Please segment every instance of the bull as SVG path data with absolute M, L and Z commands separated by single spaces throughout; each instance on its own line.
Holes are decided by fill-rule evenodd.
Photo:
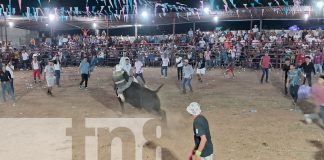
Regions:
M 119 96 L 118 98 L 121 108 L 122 113 L 124 113 L 124 103 L 127 103 L 138 109 L 143 109 L 158 116 L 162 118 L 162 121 L 166 122 L 166 113 L 165 111 L 161 109 L 161 105 L 160 100 L 157 94 L 159 91 L 163 86 L 163 84 L 158 87 L 155 91 L 149 89 L 140 84 L 135 82 L 136 81 L 131 81 L 131 83 L 127 89 L 123 90 L 123 94 L 124 100 L 122 100 Z M 124 73 L 123 76 L 126 80 L 127 81 L 129 80 L 128 75 Z M 117 87 L 116 83 L 114 87 L 117 95 L 118 97 Z

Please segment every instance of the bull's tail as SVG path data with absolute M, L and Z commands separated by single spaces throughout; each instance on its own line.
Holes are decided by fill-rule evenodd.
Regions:
M 157 93 L 158 93 L 160 89 L 165 85 L 163 84 L 162 84 L 154 91 Z

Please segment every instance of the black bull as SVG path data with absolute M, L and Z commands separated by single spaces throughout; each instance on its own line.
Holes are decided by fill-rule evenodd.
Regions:
M 160 100 L 158 96 L 157 95 L 158 91 L 163 87 L 163 84 L 159 86 L 157 90 L 153 91 L 147 88 L 142 86 L 136 82 L 132 82 L 130 86 L 130 87 L 125 90 L 124 90 L 123 94 L 125 98 L 125 102 L 128 103 L 136 108 L 140 109 L 144 109 L 150 113 L 152 113 L 161 117 L 164 122 L 166 119 L 166 112 L 160 108 Z M 122 102 L 120 98 L 118 98 L 121 106 L 122 112 L 124 112 L 124 102 Z M 115 87 L 116 91 L 117 91 L 116 85 Z

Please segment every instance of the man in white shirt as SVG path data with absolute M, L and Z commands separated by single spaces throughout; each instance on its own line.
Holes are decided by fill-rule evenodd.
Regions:
M 143 63 L 137 58 L 136 57 L 136 61 L 134 65 L 135 71 L 135 77 L 136 79 L 138 75 L 142 80 L 145 86 L 146 82 L 143 76 L 143 71 L 144 71 L 143 67 Z
M 176 54 L 176 62 L 177 70 L 178 80 L 182 80 L 183 76 L 183 64 L 182 57 L 179 56 L 179 54 Z
M 193 31 L 190 27 L 190 30 L 188 32 L 189 37 L 193 37 Z
M 202 37 L 199 42 L 199 44 L 200 48 L 204 48 L 206 44 L 206 43 L 203 39 Z
M 29 56 L 27 52 L 25 51 L 23 51 L 22 56 L 22 58 L 24 66 L 24 70 L 29 69 L 27 68 L 28 66 L 29 61 L 28 63 L 29 60 Z
M 169 59 L 167 54 L 163 54 L 162 58 L 161 73 L 161 78 L 167 78 L 167 72 L 169 63 Z
M 14 87 L 13 83 L 14 77 L 14 72 L 13 74 L 14 70 L 14 66 L 12 65 L 12 61 L 9 61 L 7 65 L 6 66 L 6 71 L 9 71 L 11 78 L 10 85 L 13 92 L 14 92 Z
M 226 36 L 225 38 L 224 34 L 219 38 L 219 42 L 222 44 L 224 44 L 224 43 L 226 39 Z
M 259 29 L 256 24 L 255 26 L 254 24 L 254 28 L 252 29 L 253 33 L 255 33 L 259 32 Z
M 125 63 L 122 67 L 123 71 L 124 70 L 130 77 L 132 72 L 131 71 L 132 66 L 131 68 L 130 60 L 127 56 L 125 59 Z

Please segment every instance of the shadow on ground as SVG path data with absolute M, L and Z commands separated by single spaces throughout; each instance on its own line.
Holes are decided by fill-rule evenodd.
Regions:
M 324 144 L 322 142 L 315 140 L 309 140 L 308 142 L 310 143 L 320 151 L 317 151 L 314 156 L 314 160 L 324 160 Z

